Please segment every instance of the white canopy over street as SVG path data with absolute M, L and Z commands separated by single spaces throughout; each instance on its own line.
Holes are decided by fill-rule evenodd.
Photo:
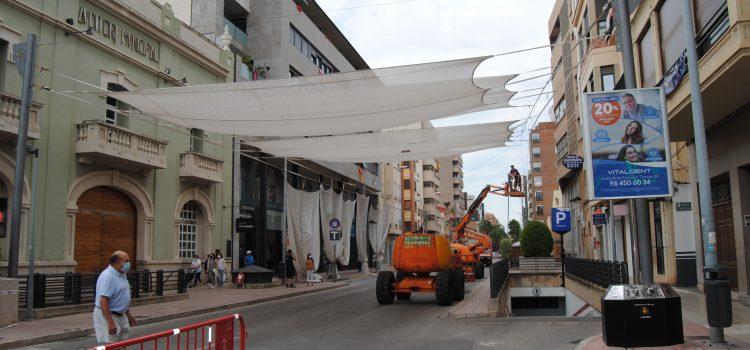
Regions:
M 505 84 L 516 75 L 474 78 L 475 68 L 491 56 L 465 59 L 323 75 L 271 80 L 203 85 L 118 92 L 107 92 L 107 94 L 136 108 L 145 114 L 160 118 L 175 124 L 220 133 L 248 136 L 291 137 L 346 134 L 385 129 L 417 122 L 447 117 L 484 110 L 509 107 L 508 103 L 513 94 L 505 89 Z
M 502 147 L 510 135 L 508 127 L 512 122 L 489 123 L 421 129 L 415 129 L 344 135 L 288 139 L 253 142 L 249 143 L 265 152 L 281 157 L 298 157 L 307 159 L 340 162 L 382 162 L 432 158 L 449 156 L 497 147 Z

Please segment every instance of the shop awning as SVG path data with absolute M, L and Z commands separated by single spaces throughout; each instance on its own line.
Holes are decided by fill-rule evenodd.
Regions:
M 122 92 L 108 92 L 107 94 L 136 108 L 145 114 L 160 118 L 181 126 L 197 128 L 220 133 L 249 136 L 292 137 L 345 134 L 377 130 L 424 121 L 484 110 L 507 107 L 512 94 L 503 87 L 514 75 L 474 78 L 474 72 L 478 65 L 491 56 L 466 59 L 296 78 L 152 89 Z
M 508 127 L 512 122 L 500 122 L 468 125 L 393 131 L 388 131 L 331 136 L 311 137 L 253 142 L 249 143 L 264 152 L 280 157 L 293 157 L 334 162 L 393 162 L 407 160 L 415 160 L 449 156 L 504 146 L 510 135 Z

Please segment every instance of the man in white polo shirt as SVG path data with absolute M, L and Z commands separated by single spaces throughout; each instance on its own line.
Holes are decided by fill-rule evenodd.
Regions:
M 129 310 L 130 298 L 130 287 L 126 275 L 130 268 L 130 260 L 127 252 L 117 251 L 110 256 L 109 265 L 98 277 L 96 286 L 95 307 L 93 315 L 93 321 L 98 343 L 112 343 L 127 339 L 130 335 L 130 327 L 135 326 L 136 322 Z

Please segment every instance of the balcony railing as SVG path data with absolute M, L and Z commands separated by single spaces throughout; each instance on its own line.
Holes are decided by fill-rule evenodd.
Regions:
M 168 142 L 144 135 L 139 134 L 125 128 L 106 123 L 102 121 L 86 121 L 78 124 L 78 139 L 76 145 L 76 152 L 79 156 L 79 161 L 85 163 L 91 162 L 95 160 L 112 165 L 128 168 L 138 168 L 146 170 L 166 168 L 166 146 Z
M 233 23 L 229 20 L 225 18 L 224 21 L 224 25 L 228 27 L 229 33 L 232 37 L 235 40 L 239 43 L 245 48 L 249 48 L 249 40 L 248 36 L 245 32 L 241 30 Z
M 15 138 L 18 134 L 19 120 L 21 101 L 20 99 L 12 95 L 6 93 L 0 92 L 0 136 L 10 137 Z M 38 139 L 40 136 L 40 129 L 38 119 L 38 110 L 41 109 L 42 105 L 37 103 L 32 103 L 32 107 L 29 114 L 29 121 L 27 137 L 31 139 Z
M 181 154 L 180 175 L 183 180 L 197 182 L 208 182 L 223 183 L 223 161 L 221 160 L 197 153 L 191 152 L 188 152 Z

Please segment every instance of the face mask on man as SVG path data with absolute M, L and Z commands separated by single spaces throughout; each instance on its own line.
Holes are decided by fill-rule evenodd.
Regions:
M 125 273 L 125 274 L 129 272 L 131 266 L 130 261 L 123 263 L 122 269 L 121 267 L 123 273 Z

